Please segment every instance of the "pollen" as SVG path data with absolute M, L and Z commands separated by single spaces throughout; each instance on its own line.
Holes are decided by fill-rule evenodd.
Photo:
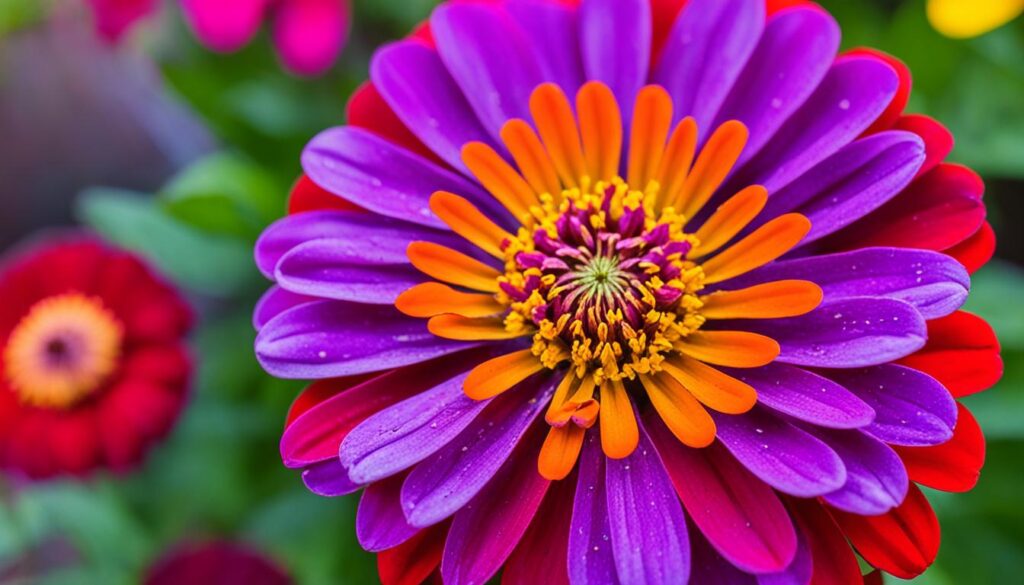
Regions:
M 11 333 L 3 352 L 4 372 L 7 381 L 24 404 L 44 408 L 66 409 L 73 406 L 97 390 L 116 370 L 123 340 L 123 327 L 113 313 L 97 298 L 75 293 L 68 293 L 42 299 L 32 306 Z

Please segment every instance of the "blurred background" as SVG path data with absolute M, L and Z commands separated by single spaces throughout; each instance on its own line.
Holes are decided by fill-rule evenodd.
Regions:
M 356 498 L 322 499 L 305 491 L 298 474 L 281 467 L 277 446 L 285 413 L 301 385 L 270 378 L 261 372 L 252 354 L 251 307 L 265 287 L 251 260 L 252 244 L 264 226 L 283 214 L 287 190 L 298 175 L 300 148 L 317 131 L 344 122 L 346 97 L 366 78 L 369 58 L 376 46 L 404 35 L 429 14 L 433 0 L 353 0 L 349 39 L 339 60 L 325 75 L 310 80 L 284 71 L 267 30 L 232 55 L 212 52 L 200 44 L 186 25 L 177 2 L 154 2 L 155 11 L 114 42 L 97 35 L 87 0 L 0 0 L 0 245 L 5 249 L 37 230 L 86 225 L 115 243 L 140 253 L 186 292 L 200 317 L 191 345 L 199 361 L 192 397 L 180 424 L 137 472 L 121 477 L 102 475 L 85 483 L 58 481 L 28 487 L 0 484 L 0 583 L 133 585 L 168 547 L 184 540 L 225 538 L 249 543 L 303 585 L 376 583 L 374 558 L 357 547 L 353 527 Z M 989 217 L 999 237 L 998 257 L 976 275 L 967 309 L 985 317 L 998 330 L 1007 371 L 997 388 L 966 399 L 988 437 L 988 462 L 977 488 L 967 495 L 929 493 L 943 526 L 943 548 L 935 567 L 915 582 L 933 584 L 998 583 L 1024 573 L 1024 463 L 1024 304 L 1018 296 L 1024 288 L 1024 23 L 1022 18 L 970 41 L 944 38 L 927 22 L 924 0 L 822 1 L 841 22 L 845 47 L 872 45 L 904 59 L 915 75 L 909 111 L 929 114 L 949 126 L 958 141 L 951 160 L 971 166 L 985 178 Z

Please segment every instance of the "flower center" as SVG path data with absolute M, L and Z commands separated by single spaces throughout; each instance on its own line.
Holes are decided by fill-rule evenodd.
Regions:
M 695 236 L 683 232 L 684 219 L 670 208 L 656 214 L 651 209 L 659 188 L 653 180 L 643 192 L 631 189 L 620 177 L 608 181 L 582 181 L 582 187 L 564 190 L 557 199 L 543 196 L 540 206 L 533 208 L 534 224 L 520 229 L 518 236 L 503 243 L 507 271 L 500 279 L 499 301 L 511 307 L 504 324 L 511 334 L 534 329 L 533 350 L 547 368 L 554 368 L 568 358 L 580 378 L 591 375 L 595 384 L 658 371 L 673 342 L 699 328 L 704 322 L 698 311 L 702 304 L 695 294 L 703 288 L 703 270 L 685 257 L 697 243 Z
M 43 299 L 37 302 L 20 321 L 10 334 L 3 355 L 5 377 L 23 403 L 43 408 L 69 408 L 96 390 L 116 368 L 123 337 L 123 328 L 116 318 L 99 299 L 76 293 L 69 293 Z

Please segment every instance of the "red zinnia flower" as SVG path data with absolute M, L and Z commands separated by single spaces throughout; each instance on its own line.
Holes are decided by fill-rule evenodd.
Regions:
M 227 542 L 214 542 L 201 545 L 184 545 L 172 550 L 149 569 L 144 585 L 288 585 L 293 582 L 284 572 L 271 561 L 258 553 L 238 544 Z
M 63 474 L 82 475 L 100 467 L 123 471 L 138 463 L 149 445 L 169 431 L 183 404 L 192 367 L 182 340 L 191 323 L 191 311 L 178 293 L 149 269 L 139 258 L 90 239 L 72 239 L 44 245 L 10 257 L 0 271 L 0 408 L 0 467 L 38 479 Z

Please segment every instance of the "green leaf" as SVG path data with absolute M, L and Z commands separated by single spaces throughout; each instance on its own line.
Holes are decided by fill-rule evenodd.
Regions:
M 252 258 L 251 247 L 243 241 L 208 235 L 187 226 L 166 214 L 152 199 L 140 194 L 115 189 L 92 189 L 83 193 L 78 202 L 77 211 L 81 219 L 114 243 L 140 253 L 176 282 L 194 291 L 215 296 L 226 296 L 239 293 L 255 286 L 260 279 Z
M 964 306 L 965 310 L 975 313 L 987 320 L 994 328 L 1001 344 L 1004 348 L 1024 350 L 1024 311 L 1020 311 L 1020 303 L 1015 301 L 1024 289 L 1024 270 L 1008 262 L 994 260 L 972 276 L 972 290 Z
M 264 227 L 281 215 L 284 208 L 286 188 L 276 183 L 271 176 L 252 163 L 237 155 L 222 153 L 204 158 L 185 169 L 160 191 L 160 197 L 165 208 L 172 216 L 200 230 L 214 234 L 233 236 L 253 241 Z

